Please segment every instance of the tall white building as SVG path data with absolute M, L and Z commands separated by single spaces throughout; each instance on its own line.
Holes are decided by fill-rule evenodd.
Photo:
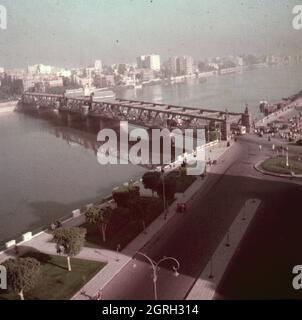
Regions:
M 193 67 L 194 63 L 193 58 L 189 56 L 182 56 L 178 58 L 178 64 L 177 62 L 178 69 L 178 73 L 181 75 L 190 75 L 194 73 Z
M 150 54 L 152 55 L 143 55 L 137 58 L 137 64 L 138 68 L 149 69 L 153 70 L 154 71 L 160 71 L 161 65 L 160 60 L 160 56 L 155 54 Z
M 172 73 L 178 75 L 190 75 L 194 73 L 194 62 L 192 57 L 188 56 L 181 56 L 179 57 L 171 57 L 169 60 L 169 66 Z
M 100 60 L 95 60 L 94 67 L 96 71 L 101 72 L 102 72 L 102 61 Z

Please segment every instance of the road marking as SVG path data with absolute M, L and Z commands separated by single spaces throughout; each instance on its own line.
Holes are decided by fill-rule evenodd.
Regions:
M 224 274 L 226 269 L 238 247 L 249 225 L 256 213 L 261 202 L 259 199 L 248 199 L 237 216 L 223 239 L 214 253 L 201 275 L 195 283 L 187 297 L 186 300 L 211 300 L 214 298 L 216 290 Z

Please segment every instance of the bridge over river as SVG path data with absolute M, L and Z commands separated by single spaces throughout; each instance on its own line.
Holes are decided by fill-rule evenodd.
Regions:
M 219 131 L 222 140 L 227 140 L 231 133 L 231 125 L 236 125 L 240 124 L 246 127 L 248 133 L 250 129 L 251 118 L 247 107 L 243 113 L 200 108 L 150 102 L 132 100 L 118 99 L 110 101 L 94 101 L 93 96 L 86 98 L 67 97 L 64 95 L 59 95 L 43 93 L 35 93 L 27 92 L 22 95 L 21 103 L 35 105 L 39 108 L 50 108 L 63 112 L 67 112 L 81 115 L 82 117 L 93 118 L 107 119 L 115 121 L 127 121 L 135 125 L 151 128 L 170 128 L 191 129 L 204 128 L 209 131 Z

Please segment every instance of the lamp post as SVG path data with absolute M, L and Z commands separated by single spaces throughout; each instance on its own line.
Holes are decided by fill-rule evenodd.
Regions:
M 289 163 L 288 152 L 288 147 L 286 147 L 286 167 L 289 167 Z
M 165 261 L 167 261 L 169 260 L 175 263 L 175 264 L 173 267 L 173 269 L 175 277 L 178 277 L 179 275 L 178 271 L 180 267 L 180 264 L 178 260 L 172 257 L 164 257 L 157 262 L 155 261 L 145 254 L 141 252 L 137 252 L 136 255 L 139 255 L 145 258 L 150 264 L 152 268 L 153 274 L 153 281 L 154 299 L 157 300 L 158 300 L 157 288 L 157 282 L 159 269 L 159 265 Z M 134 261 L 133 265 L 134 269 L 136 267 L 136 263 Z
M 163 166 L 161 170 L 162 178 L 163 190 L 163 194 L 164 210 L 164 218 L 166 221 L 167 216 L 166 201 L 165 186 L 165 172 Z

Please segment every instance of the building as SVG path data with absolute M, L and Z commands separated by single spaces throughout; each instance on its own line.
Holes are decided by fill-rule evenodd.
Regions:
M 115 79 L 114 75 L 103 75 L 100 80 L 100 87 L 110 87 L 115 85 Z
M 60 77 L 70 78 L 72 73 L 71 72 L 70 70 L 66 69 L 59 69 L 61 70 L 57 71 L 56 75 Z
M 45 87 L 46 90 L 50 88 L 57 87 L 63 87 L 63 79 L 60 77 L 57 78 L 47 79 L 44 81 L 43 80 Z
M 178 74 L 181 75 L 190 75 L 194 73 L 194 69 L 193 68 L 194 62 L 192 57 L 188 56 L 182 56 L 178 58 L 177 62 L 177 66 Z
M 31 74 L 51 74 L 52 72 L 52 67 L 47 65 L 39 64 L 35 64 L 37 65 L 28 66 L 28 73 Z
M 8 69 L 10 70 L 5 70 L 5 74 L 13 79 L 23 79 L 25 75 L 25 70 L 23 69 Z
M 135 77 L 137 77 L 135 78 L 141 81 L 149 81 L 153 79 L 154 79 L 154 71 L 152 69 L 142 68 L 143 69 L 138 69 Z
M 137 67 L 140 69 L 150 69 L 154 71 L 160 71 L 161 68 L 160 57 L 159 55 L 152 54 L 150 55 L 143 55 L 137 58 Z
M 91 87 L 93 83 L 93 78 L 89 77 L 83 77 L 83 76 L 81 77 L 75 74 L 73 76 L 72 74 L 72 79 L 73 83 L 74 83 L 84 88 L 84 87 L 89 86 L 87 87 Z
M 28 91 L 32 90 L 35 86 L 35 84 L 36 82 L 34 77 L 32 76 L 27 76 L 23 78 L 23 87 L 25 92 Z
M 100 73 L 101 73 L 103 68 L 102 65 L 102 61 L 100 60 L 95 60 L 94 67 L 95 71 L 99 72 Z
M 176 57 L 171 57 L 170 56 L 168 65 L 170 70 L 173 75 L 177 75 L 178 73 L 178 57 L 174 56 Z
M 173 75 L 192 75 L 194 72 L 194 62 L 192 57 L 188 56 L 181 56 L 179 57 L 171 57 L 169 60 L 169 66 L 170 70 Z

